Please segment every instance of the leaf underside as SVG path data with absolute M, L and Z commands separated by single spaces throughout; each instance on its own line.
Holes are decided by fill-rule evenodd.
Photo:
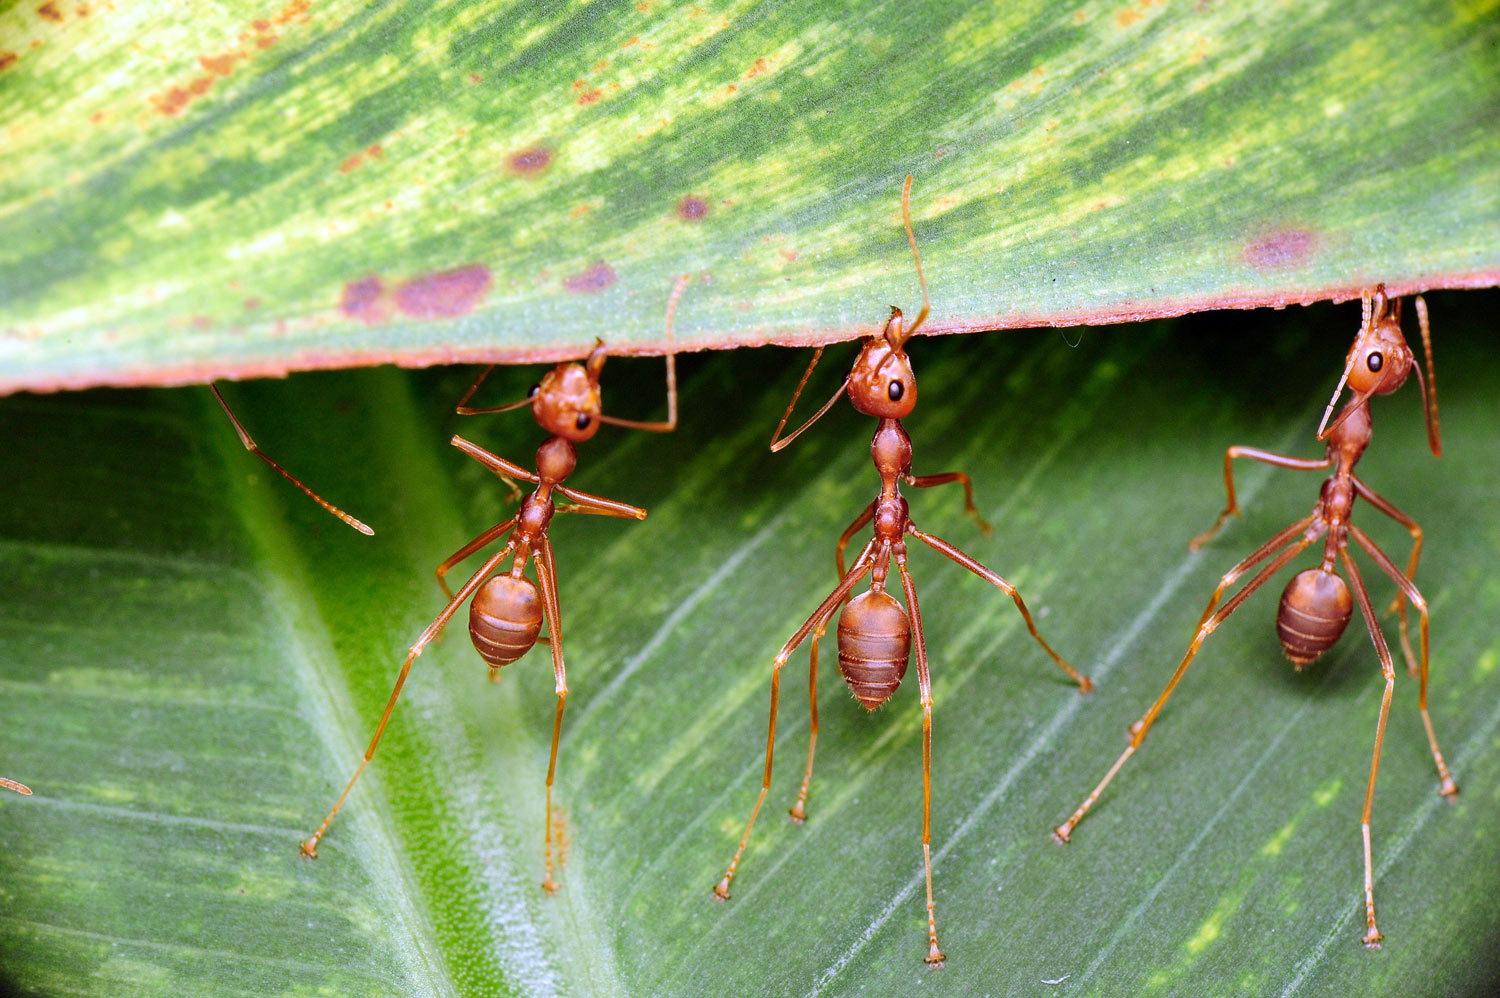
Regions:
M 1500 724 L 1494 399 L 1500 387 L 1484 333 L 1499 301 L 1486 296 L 1433 295 L 1445 457 L 1429 456 L 1414 388 L 1374 401 L 1375 438 L 1360 475 L 1427 529 L 1418 582 L 1432 609 L 1432 717 L 1462 792 L 1442 801 L 1408 677 L 1399 672 L 1372 821 L 1383 951 L 1364 951 L 1359 819 L 1382 682 L 1372 644 L 1357 616 L 1336 648 L 1301 675 L 1285 662 L 1271 627 L 1283 573 L 1216 631 L 1143 746 L 1064 849 L 1047 835 L 1097 780 L 1176 662 L 1220 573 L 1315 501 L 1319 476 L 1246 465 L 1237 478 L 1246 515 L 1198 555 L 1184 545 L 1220 509 L 1222 449 L 1233 442 L 1315 456 L 1312 432 L 1343 355 L 1322 331 L 1354 327 L 1351 307 L 1236 314 L 1086 331 L 1072 349 L 1059 332 L 914 343 L 922 401 L 908 421 L 919 473 L 968 470 L 993 537 L 977 532 L 953 487 L 910 495 L 914 518 L 1016 583 L 1052 645 L 1100 683 L 1082 698 L 1031 640 L 1005 596 L 925 549 L 911 554 L 934 675 L 933 883 L 946 968 L 928 971 L 920 843 L 921 725 L 913 673 L 888 705 L 869 715 L 847 695 L 825 644 L 817 763 L 805 826 L 787 821 L 808 741 L 805 650 L 784 671 L 774 782 L 727 905 L 711 900 L 760 784 L 771 656 L 833 585 L 833 541 L 876 489 L 866 444 L 872 423 L 842 404 L 782 455 L 764 446 L 801 369 L 800 358 L 771 349 L 683 360 L 683 426 L 663 436 L 608 429 L 581 447 L 575 486 L 649 508 L 644 522 L 561 516 L 554 522 L 570 688 L 556 793 L 565 841 L 558 896 L 541 891 L 543 782 L 554 700 L 547 650 L 539 648 L 488 684 L 462 623 L 419 659 L 377 757 L 311 864 L 296 853 L 356 764 L 405 649 L 443 604 L 431 568 L 505 512 L 499 482 L 444 442 L 455 431 L 524 464 L 541 435 L 524 413 L 465 420 L 449 414 L 470 370 L 340 372 L 232 388 L 228 393 L 262 444 L 329 497 L 377 527 L 368 540 L 337 524 L 244 452 L 206 389 L 16 397 L 0 403 L 8 486 L 0 512 L 0 648 L 6 704 L 0 771 L 37 792 L 0 798 L 0 983 L 22 995 L 906 994 L 1493 994 L 1500 882 Z M 604 374 L 609 411 L 642 416 L 660 403 L 660 362 L 612 361 Z M 1410 538 L 1363 502 L 1354 519 L 1400 562 Z M 535 370 L 498 371 L 496 395 L 520 394 Z M 1377 607 L 1395 588 L 1358 555 Z M 808 392 L 821 397 L 841 372 L 820 370 Z
M 0 392 L 111 384 L 168 384 L 387 362 L 417 366 L 463 359 L 534 360 L 580 355 L 599 336 L 621 353 L 660 351 L 666 295 L 679 274 L 693 274 L 675 333 L 687 348 L 842 340 L 874 328 L 890 302 L 915 310 L 919 295 L 898 211 L 901 178 L 916 174 L 913 214 L 932 283 L 934 332 L 1124 320 L 1212 308 L 1346 298 L 1381 280 L 1396 290 L 1500 284 L 1500 20 L 1494 0 L 1291 4 L 1175 3 L 724 3 L 291 0 L 284 6 L 225 1 L 181 19 L 164 6 L 68 2 L 0 9 Z

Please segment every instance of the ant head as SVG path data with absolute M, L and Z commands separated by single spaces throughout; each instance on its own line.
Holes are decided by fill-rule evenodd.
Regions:
M 540 426 L 551 434 L 576 442 L 588 440 L 597 433 L 601 422 L 602 404 L 597 376 L 604 360 L 603 345 L 595 347 L 584 363 L 572 362 L 560 364 L 545 375 L 540 383 L 532 388 L 530 395 L 534 417 Z
M 1349 354 L 1346 364 L 1348 386 L 1357 394 L 1390 394 L 1403 386 L 1413 367 L 1415 358 L 1401 330 L 1399 300 L 1393 303 L 1387 301 L 1383 289 L 1379 288 L 1372 298 L 1370 319 L 1363 323 Z
M 901 311 L 892 305 L 890 318 L 879 335 L 870 337 L 865 343 L 855 362 L 848 381 L 848 393 L 855 408 L 864 414 L 884 418 L 903 418 L 913 411 L 918 397 L 914 373 L 903 347 L 904 335 Z

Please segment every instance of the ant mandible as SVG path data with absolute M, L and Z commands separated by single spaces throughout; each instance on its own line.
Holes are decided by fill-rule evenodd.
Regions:
M 1360 573 L 1347 547 L 1350 536 L 1400 589 L 1388 612 L 1399 611 L 1401 640 L 1410 671 L 1419 676 L 1419 708 L 1440 778 L 1440 794 L 1448 797 L 1458 792 L 1438 745 L 1428 710 L 1429 623 L 1426 603 L 1412 582 L 1421 550 L 1422 530 L 1412 518 L 1368 487 L 1353 471 L 1371 438 L 1370 398 L 1399 390 L 1413 370 L 1418 376 L 1432 454 L 1441 456 L 1435 379 L 1426 301 L 1415 298 L 1427 364 L 1426 381 L 1402 332 L 1400 302 L 1389 303 L 1381 285 L 1364 297 L 1362 321 L 1339 382 L 1320 422 L 1317 439 L 1329 441 L 1322 459 L 1303 459 L 1240 446 L 1227 449 L 1224 468 L 1228 503 L 1212 527 L 1189 543 L 1194 551 L 1213 538 L 1230 514 L 1239 515 L 1232 477 L 1232 460 L 1242 457 L 1293 470 L 1335 469 L 1324 483 L 1312 513 L 1278 533 L 1224 575 L 1205 609 L 1193 640 L 1166 687 L 1144 716 L 1130 727 L 1130 743 L 1078 809 L 1052 833 L 1057 842 L 1067 843 L 1074 828 L 1137 748 L 1207 637 L 1252 593 L 1314 541 L 1325 537 L 1322 565 L 1295 574 L 1282 594 L 1277 619 L 1278 637 L 1294 668 L 1302 671 L 1340 639 L 1357 602 L 1379 658 L 1385 682 L 1361 819 L 1367 928 L 1363 941 L 1367 948 L 1380 948 L 1374 909 L 1370 819 L 1375 785 L 1395 677 L 1393 661 Z M 1406 574 L 1349 518 L 1357 496 L 1405 527 L 1414 540 Z M 1420 657 L 1414 656 L 1407 636 L 1406 601 L 1420 613 Z M 1270 561 L 1216 612 L 1221 596 L 1236 580 L 1269 557 Z M 1328 420 L 1347 382 L 1354 394 L 1330 426 Z M 1340 560 L 1348 572 L 1349 586 L 1335 570 Z
M 503 478 L 529 481 L 538 487 L 523 500 L 517 514 L 484 531 L 442 563 L 437 572 L 440 583 L 449 568 L 510 532 L 505 544 L 473 573 L 407 653 L 380 720 L 358 768 L 313 836 L 299 845 L 304 858 L 316 858 L 318 844 L 374 754 L 415 659 L 437 636 L 471 594 L 469 632 L 475 648 L 493 671 L 520 659 L 538 640 L 544 619 L 548 627 L 555 679 L 556 708 L 546 780 L 545 874 L 542 886 L 551 893 L 558 888 L 553 878 L 552 789 L 567 689 L 555 561 L 548 530 L 555 511 L 638 519 L 646 517 L 646 510 L 563 486 L 578 462 L 575 444 L 594 437 L 601 424 L 658 432 L 675 430 L 677 415 L 675 360 L 671 345 L 673 315 L 688 278 L 679 277 L 669 299 L 666 319 L 668 420 L 659 423 L 628 420 L 603 414 L 599 376 L 608 354 L 600 341 L 583 362 L 560 363 L 519 401 L 489 408 L 470 408 L 465 405 L 493 367 L 483 370 L 456 409 L 461 415 L 512 410 L 529 405 L 538 424 L 550 434 L 536 453 L 536 474 L 456 435 L 450 443 Z M 536 586 L 523 573 L 529 559 L 535 561 Z M 514 556 L 510 570 L 491 575 L 512 552 Z M 554 493 L 571 502 L 556 504 Z
M 812 634 L 809 687 L 811 721 L 807 769 L 791 816 L 799 823 L 806 818 L 805 806 L 818 730 L 816 691 L 818 637 L 864 576 L 871 576 L 870 590 L 853 598 L 839 616 L 837 629 L 840 672 L 861 704 L 872 711 L 893 695 L 906 670 L 911 649 L 915 645 L 923 728 L 923 849 L 930 948 L 925 962 L 936 965 L 944 959 L 937 940 L 932 889 L 930 840 L 932 692 L 916 591 L 907 567 L 906 535 L 913 536 L 1010 595 L 1033 638 L 1086 693 L 1093 687 L 1043 640 L 1017 588 L 951 544 L 915 527 L 899 489 L 900 482 L 921 489 L 956 482 L 963 484 L 966 510 L 988 532 L 974 505 L 970 477 L 960 471 L 921 477 L 911 474 L 912 444 L 900 421 L 912 412 L 917 398 L 916 380 L 904 346 L 930 313 L 930 303 L 910 219 L 909 201 L 912 178 L 907 176 L 902 190 L 902 212 L 923 295 L 923 308 L 909 327 L 896 306 L 879 334 L 867 338 L 850 373 L 831 398 L 804 425 L 783 439 L 780 435 L 823 350 L 816 351 L 771 441 L 772 452 L 781 450 L 830 409 L 845 391 L 858 411 L 880 419 L 870 449 L 882 482 L 881 492 L 842 534 L 836 549 L 840 583 L 782 647 L 774 659 L 763 784 L 728 870 L 713 890 L 718 899 L 730 898 L 730 885 L 770 785 L 779 696 L 779 673 L 795 649 Z M 854 533 L 873 521 L 873 534 L 845 573 L 843 551 Z M 889 567 L 894 558 L 911 616 L 885 589 Z

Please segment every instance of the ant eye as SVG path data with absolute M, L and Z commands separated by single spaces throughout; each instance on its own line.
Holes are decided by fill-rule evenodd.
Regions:
M 528 397 L 533 398 L 540 392 L 541 388 L 540 382 L 531 386 L 528 392 Z
M 590 415 L 586 413 L 580 413 L 576 419 L 575 424 L 578 430 L 584 430 L 590 425 L 591 419 Z
M 902 397 L 904 393 L 904 388 L 903 383 L 899 380 L 894 380 L 890 382 L 888 389 L 888 396 L 891 401 L 899 401 Z
M 1372 372 L 1379 372 L 1383 365 L 1383 356 L 1378 350 L 1369 354 L 1367 358 L 1367 367 Z

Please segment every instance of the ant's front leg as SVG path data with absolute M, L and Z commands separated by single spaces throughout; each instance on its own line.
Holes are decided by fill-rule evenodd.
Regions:
M 1224 462 L 1224 473 L 1227 496 L 1226 506 L 1211 527 L 1191 540 L 1188 546 L 1194 552 L 1214 538 L 1230 515 L 1240 516 L 1233 479 L 1233 459 L 1246 458 L 1278 467 L 1294 470 L 1321 470 L 1331 466 L 1331 458 L 1307 459 L 1282 455 L 1259 449 L 1235 445 L 1226 450 Z

